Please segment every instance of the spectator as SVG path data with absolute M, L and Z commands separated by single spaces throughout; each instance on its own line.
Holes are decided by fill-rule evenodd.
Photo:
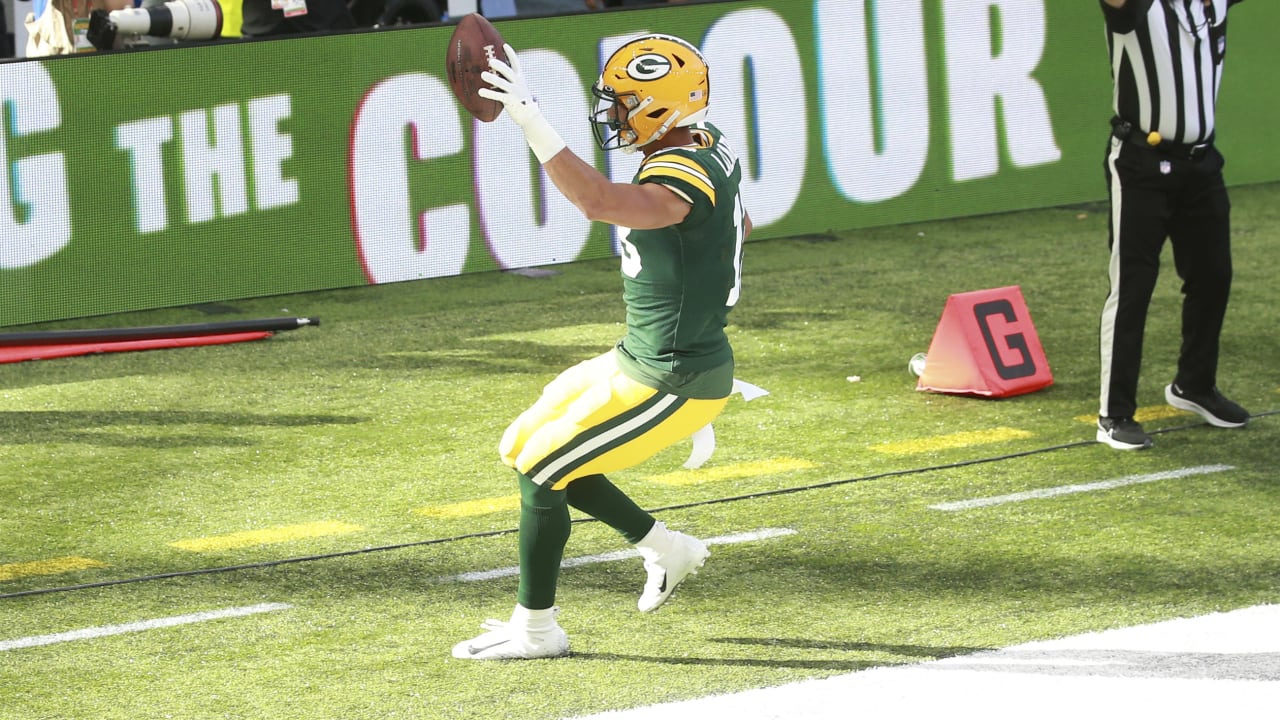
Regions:
M 93 10 L 113 11 L 133 7 L 132 0 L 48 0 L 38 16 L 34 12 L 28 15 L 25 22 L 28 34 L 26 57 L 34 57 L 67 54 L 94 49 L 83 35 L 77 37 L 74 27 L 75 19 L 87 19 Z
M 358 27 L 344 0 L 284 0 L 283 5 L 280 9 L 273 8 L 273 0 L 243 0 L 241 10 L 242 16 L 240 32 L 245 38 L 264 37 L 353 29 Z
M 222 38 L 236 38 L 241 36 L 242 14 L 242 0 L 218 0 L 223 12 L 223 25 L 220 36 Z

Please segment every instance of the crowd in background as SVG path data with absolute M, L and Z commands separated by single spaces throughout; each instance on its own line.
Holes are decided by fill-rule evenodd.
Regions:
M 218 0 L 223 16 L 222 38 L 263 37 L 448 21 L 449 0 Z M 0 19 L 0 57 L 34 57 L 95 50 L 94 44 L 87 35 L 91 13 L 96 10 L 104 12 L 139 7 L 146 8 L 165 4 L 166 0 L 35 0 L 25 23 L 28 39 L 24 48 L 13 47 L 13 32 L 5 26 L 11 19 L 8 8 L 14 0 L 0 0 L 7 5 Z M 691 0 L 476 0 L 480 13 L 492 18 L 558 15 L 622 7 L 636 7 L 685 2 Z M 123 43 L 152 45 L 175 42 L 168 38 L 141 37 L 118 40 L 114 47 L 121 47 Z

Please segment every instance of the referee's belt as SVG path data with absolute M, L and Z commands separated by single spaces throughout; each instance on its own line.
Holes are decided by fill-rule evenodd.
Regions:
M 1164 140 L 1155 132 L 1146 134 L 1128 122 L 1113 117 L 1112 122 L 1112 136 L 1133 145 L 1164 154 L 1196 161 L 1201 160 L 1213 145 L 1212 137 L 1203 143 L 1197 144 L 1181 144 Z

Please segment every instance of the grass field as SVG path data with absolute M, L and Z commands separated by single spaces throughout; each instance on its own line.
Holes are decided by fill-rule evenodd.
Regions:
M 739 377 L 771 392 L 752 403 L 734 399 L 716 426 L 719 448 L 703 469 L 682 472 L 687 443 L 614 480 L 671 526 L 717 540 L 707 566 L 654 615 L 634 611 L 643 576 L 639 559 L 610 559 L 626 545 L 598 522 L 576 523 L 566 557 L 586 559 L 562 574 L 558 603 L 575 654 L 564 660 L 491 664 L 452 660 L 449 648 L 513 606 L 516 577 L 500 571 L 515 565 L 516 482 L 495 456 L 500 431 L 558 371 L 611 345 L 622 332 L 616 261 L 583 262 L 541 279 L 499 273 L 53 323 L 44 328 L 114 327 L 292 315 L 319 316 L 323 324 L 252 343 L 0 365 L 0 718 L 559 718 L 971 653 L 1041 639 L 1280 602 L 1280 534 L 1276 533 L 1280 413 L 1280 184 L 1234 188 L 1236 284 L 1224 334 L 1220 386 L 1258 416 L 1243 430 L 1217 430 L 1163 405 L 1178 346 L 1178 284 L 1168 254 L 1149 323 L 1140 404 L 1157 446 L 1148 452 L 1122 453 L 1092 442 L 1097 390 L 1096 325 L 1106 286 L 1105 207 L 1075 207 L 758 242 L 748 245 L 743 299 L 731 316 Z M 1054 374 L 1051 388 L 995 401 L 917 392 L 906 360 L 927 348 L 949 293 L 1019 285 Z M 976 507 L 948 503 L 1111 481 L 1115 484 Z

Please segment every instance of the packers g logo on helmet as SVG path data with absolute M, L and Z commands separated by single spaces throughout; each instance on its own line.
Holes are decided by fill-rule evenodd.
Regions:
M 659 54 L 649 53 L 636 58 L 627 64 L 627 73 L 629 77 L 639 81 L 651 81 L 659 79 L 667 75 L 671 70 L 671 60 Z
M 672 128 L 695 124 L 705 117 L 709 99 L 709 80 L 707 63 L 697 48 L 682 39 L 669 35 L 655 34 L 628 41 L 605 62 L 601 75 L 592 89 L 598 101 L 591 118 L 597 139 L 603 149 L 633 151 L 666 135 Z

